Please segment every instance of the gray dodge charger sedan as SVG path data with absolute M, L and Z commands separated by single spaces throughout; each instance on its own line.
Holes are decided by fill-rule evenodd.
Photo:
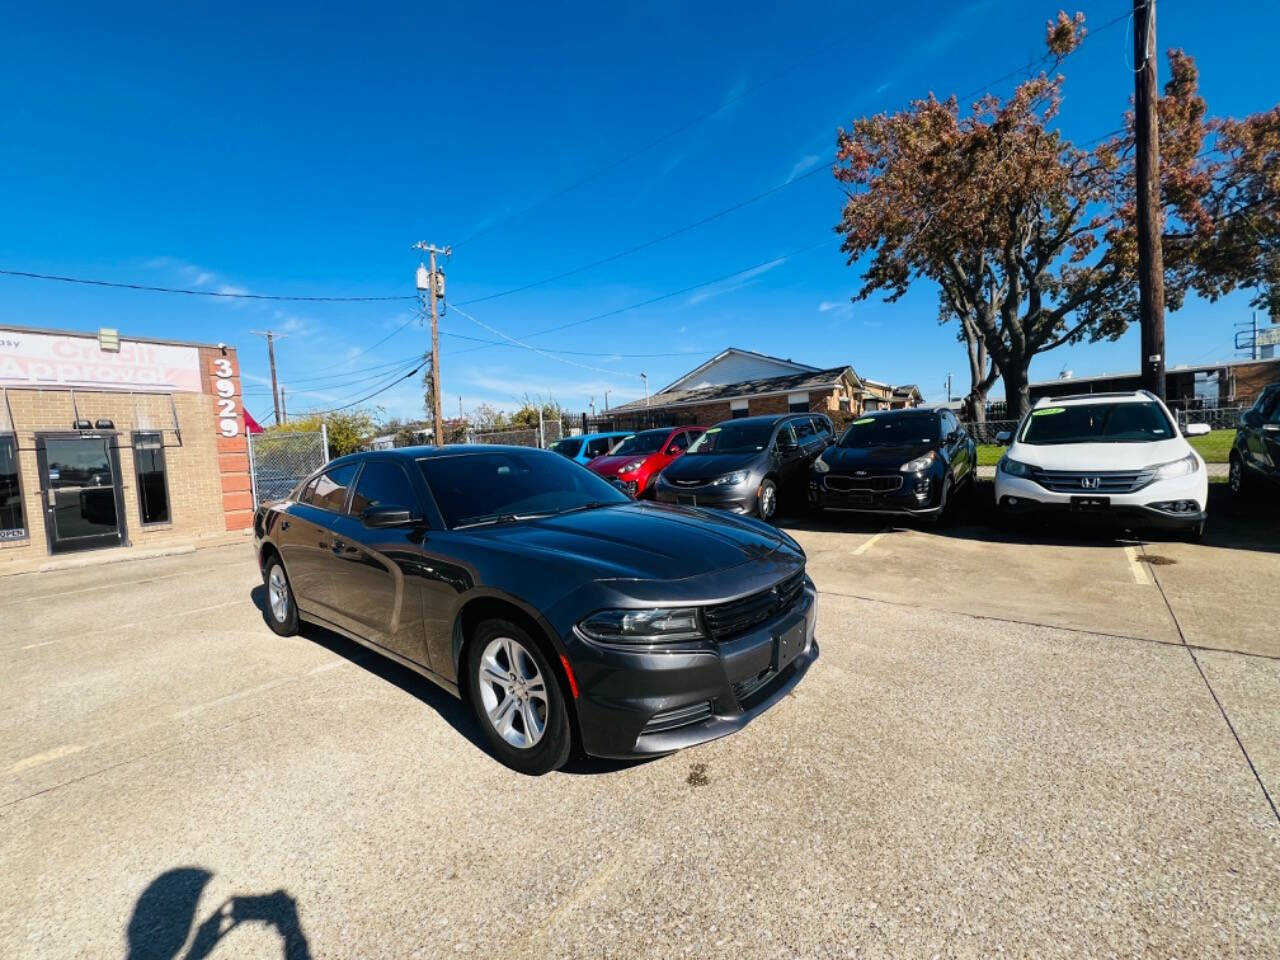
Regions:
M 575 744 L 590 756 L 629 757 L 664 754 L 734 732 L 784 697 L 816 659 L 816 592 L 805 572 L 805 555 L 793 538 L 759 521 L 701 509 L 633 501 L 584 467 L 550 452 L 515 447 L 465 446 L 382 451 L 339 458 L 299 485 L 289 497 L 257 509 L 254 540 L 266 589 L 267 622 L 280 635 L 296 632 L 302 619 L 333 629 L 418 672 L 467 701 L 495 755 L 514 769 L 537 775 L 563 766 Z

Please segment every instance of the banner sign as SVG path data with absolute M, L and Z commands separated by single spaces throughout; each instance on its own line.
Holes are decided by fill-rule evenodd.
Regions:
M 121 339 L 119 352 L 100 351 L 97 336 L 46 334 L 0 328 L 0 387 L 78 387 L 103 389 L 200 393 L 202 389 L 198 348 L 142 342 Z

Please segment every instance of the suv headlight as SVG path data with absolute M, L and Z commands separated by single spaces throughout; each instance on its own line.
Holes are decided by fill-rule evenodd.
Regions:
M 812 467 L 815 472 L 822 474 L 829 472 L 830 466 L 824 458 L 820 457 L 814 461 Z
M 902 473 L 913 473 L 925 470 L 937 459 L 937 455 L 933 450 L 926 454 L 910 461 L 902 465 L 900 469 Z
M 650 644 L 703 638 L 695 608 L 651 608 L 630 610 L 620 609 L 603 610 L 593 614 L 578 624 L 581 631 L 591 639 L 612 643 Z
M 747 474 L 742 471 L 738 471 L 721 476 L 713 481 L 708 485 L 727 485 L 731 486 L 740 484 L 746 481 Z
M 644 464 L 644 459 L 637 459 L 628 463 L 619 469 L 619 472 L 629 472 L 639 468 Z
M 1156 477 L 1160 479 L 1170 479 L 1190 475 L 1199 470 L 1199 461 L 1195 454 L 1191 453 L 1181 459 L 1163 464 L 1156 468 Z
M 1006 455 L 999 460 L 998 467 L 999 470 L 1010 476 L 1029 478 L 1032 476 L 1032 469 L 1030 465 L 1013 459 Z

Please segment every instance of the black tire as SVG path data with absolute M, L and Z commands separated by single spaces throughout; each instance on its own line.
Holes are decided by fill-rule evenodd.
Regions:
M 1205 520 L 1198 523 L 1184 532 L 1183 537 L 1186 541 L 1194 543 L 1202 540 L 1205 529 Z
M 299 616 L 296 601 L 287 572 L 278 557 L 272 556 L 268 561 L 264 570 L 263 578 L 266 594 L 265 617 L 271 629 L 277 634 L 283 636 L 291 636 L 297 634 L 299 627 Z
M 509 767 L 524 774 L 538 776 L 560 768 L 566 763 L 571 750 L 572 738 L 567 704 L 556 673 L 538 643 L 519 625 L 500 619 L 490 619 L 479 624 L 470 637 L 465 657 L 466 685 L 470 704 L 477 723 L 495 757 Z M 541 689 L 545 692 L 543 722 L 544 726 L 538 739 L 530 746 L 522 747 L 509 742 L 495 725 L 486 708 L 486 693 L 481 678 L 482 661 L 491 644 L 505 640 L 517 643 L 521 676 L 527 676 L 530 660 L 543 682 Z M 528 733 L 519 699 L 495 682 L 486 682 L 490 699 L 496 699 L 499 705 L 511 698 L 516 704 L 511 719 L 517 721 L 515 733 Z M 536 694 L 526 700 L 530 709 L 539 712 Z
M 757 493 L 756 511 L 758 517 L 768 523 L 772 523 L 777 514 L 778 502 L 778 493 L 776 483 L 770 478 L 765 478 L 761 483 Z
M 1233 498 L 1242 502 L 1250 501 L 1253 491 L 1252 480 L 1240 454 L 1233 451 L 1229 460 L 1229 487 Z

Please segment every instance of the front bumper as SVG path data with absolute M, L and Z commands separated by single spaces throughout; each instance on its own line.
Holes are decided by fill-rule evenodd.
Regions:
M 655 500 L 667 503 L 721 509 L 740 514 L 753 515 L 757 512 L 757 501 L 758 485 L 749 482 L 734 486 L 709 484 L 687 487 L 673 485 L 660 475 L 653 487 Z
M 1101 495 L 1108 502 L 1102 506 L 1081 506 L 1081 498 L 1088 499 L 1087 492 L 1061 493 L 1049 490 L 1030 479 L 1010 476 L 1001 471 L 997 472 L 995 484 L 995 503 L 1005 515 L 1069 515 L 1080 518 L 1092 517 L 1127 527 L 1178 530 L 1193 528 L 1205 521 L 1208 492 L 1207 475 L 1202 468 L 1191 476 L 1157 481 L 1133 493 Z M 1158 505 L 1178 504 L 1191 505 L 1181 511 Z
M 665 650 L 658 648 L 632 650 L 594 644 L 576 635 L 571 640 L 573 669 L 582 694 L 576 703 L 584 751 L 597 757 L 624 758 L 662 755 L 725 736 L 741 729 L 780 700 L 795 687 L 820 654 L 816 638 L 817 596 L 811 581 L 806 581 L 802 597 L 787 612 L 711 649 Z M 803 643 L 791 659 L 777 667 L 776 659 L 785 644 L 784 636 L 803 630 Z
M 941 510 L 940 502 L 942 482 L 932 474 L 920 475 L 911 474 L 903 475 L 901 487 L 893 490 L 881 491 L 867 488 L 848 490 L 832 490 L 827 487 L 826 478 L 832 474 L 811 474 L 808 489 L 808 500 L 817 509 L 845 512 L 907 516 L 934 516 Z

